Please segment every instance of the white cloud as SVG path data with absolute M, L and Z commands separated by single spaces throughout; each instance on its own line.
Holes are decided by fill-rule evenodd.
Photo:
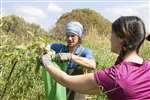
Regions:
M 136 15 L 140 15 L 140 13 L 137 9 L 124 7 L 120 8 L 118 7 L 116 7 L 114 8 L 109 9 L 107 7 L 104 12 L 111 15 L 112 19 L 110 20 L 113 20 L 121 16 L 125 16 Z
M 48 15 L 46 15 L 46 12 L 43 12 L 45 11 L 37 7 L 33 6 L 17 6 L 15 7 L 10 9 L 10 8 L 5 9 L 4 15 L 13 15 L 11 14 L 23 17 L 27 22 L 34 23 L 41 25 L 43 27 L 44 20 L 47 20 L 48 19 Z
M 24 14 L 22 15 L 34 17 L 46 18 L 47 16 L 44 12 L 44 11 L 39 8 L 37 8 L 33 6 L 24 6 L 20 7 L 16 9 L 15 9 L 17 13 Z
M 133 10 L 135 9 L 128 8 L 124 9 L 125 8 L 118 8 L 120 9 L 116 8 L 114 9 L 113 10 L 113 14 L 115 14 L 117 16 L 121 16 L 130 15 L 134 15 L 132 14 L 136 15 L 139 13 Z
M 39 23 L 38 19 L 34 17 L 29 16 L 25 16 L 27 17 L 24 17 L 26 21 L 35 23 Z
M 122 16 L 139 16 L 144 22 L 146 26 L 146 29 L 149 33 L 150 31 L 150 27 L 148 26 L 150 26 L 148 22 L 150 20 L 149 17 L 148 13 L 149 13 L 148 5 L 146 4 L 140 4 L 142 5 L 132 6 L 118 7 L 118 6 L 111 8 L 106 8 L 102 10 L 102 13 L 105 17 L 106 15 L 106 18 L 113 22 L 115 20 L 119 17 Z
M 62 8 L 59 6 L 51 2 L 52 3 L 49 3 L 48 7 L 48 11 L 59 13 L 64 11 L 63 8 Z

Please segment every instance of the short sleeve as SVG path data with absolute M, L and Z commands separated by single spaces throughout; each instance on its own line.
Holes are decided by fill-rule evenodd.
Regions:
M 62 50 L 60 49 L 67 47 L 63 44 L 48 44 L 46 48 L 48 50 L 52 49 L 57 53 L 58 53 Z
M 115 88 L 116 88 L 116 84 L 117 84 L 115 80 L 116 76 L 115 73 L 116 75 L 115 69 L 112 67 L 108 68 L 107 68 L 103 70 L 97 71 L 94 73 L 94 77 L 98 85 L 102 86 L 103 88 L 104 93 L 105 91 L 109 91 Z
M 84 57 L 90 59 L 94 59 L 94 57 L 92 52 L 93 51 L 87 48 L 85 48 L 83 54 Z
M 46 46 L 46 50 L 50 51 L 51 49 L 51 44 L 49 44 Z

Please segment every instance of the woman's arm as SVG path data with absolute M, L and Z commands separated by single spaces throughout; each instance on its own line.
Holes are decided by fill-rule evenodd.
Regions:
M 92 69 L 96 69 L 96 63 L 94 59 L 90 59 L 83 57 L 82 57 L 72 54 L 71 59 L 77 63 L 83 66 L 84 67 Z
M 98 92 L 98 86 L 95 80 L 94 79 L 94 75 L 93 73 L 81 75 L 71 76 L 67 74 L 59 69 L 53 66 L 50 61 L 47 57 L 47 55 L 44 55 L 42 58 L 44 66 L 46 67 L 50 75 L 57 81 L 64 86 L 69 88 L 73 90 L 81 93 L 92 94 L 97 94 Z

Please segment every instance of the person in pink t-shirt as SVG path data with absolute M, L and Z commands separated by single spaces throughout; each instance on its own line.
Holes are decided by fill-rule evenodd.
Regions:
M 81 93 L 92 94 L 99 94 L 101 90 L 102 91 L 107 95 L 109 100 L 150 100 L 150 61 L 143 58 L 139 56 L 139 52 L 140 48 L 144 41 L 146 36 L 145 27 L 144 23 L 143 22 L 139 17 L 135 16 L 122 16 L 112 23 L 111 44 L 111 51 L 119 55 L 115 63 L 115 64 L 108 68 L 101 70 L 96 71 L 96 72 L 83 75 L 78 75 L 72 76 L 67 74 L 59 69 L 55 68 L 51 63 L 50 58 L 48 54 L 42 56 L 42 60 L 45 67 L 48 71 L 51 76 L 61 84 L 73 90 L 77 91 Z M 75 57 L 72 54 L 71 58 Z M 149 39 L 150 35 L 146 38 Z

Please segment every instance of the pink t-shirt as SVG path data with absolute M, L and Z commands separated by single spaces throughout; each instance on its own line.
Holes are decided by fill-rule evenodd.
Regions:
M 150 100 L 150 61 L 146 60 L 142 63 L 144 64 L 140 64 L 132 62 L 122 62 L 109 68 L 107 68 L 103 70 L 98 71 L 94 73 L 94 76 L 97 83 L 98 84 L 103 87 L 103 91 L 105 92 L 108 97 L 109 100 Z

